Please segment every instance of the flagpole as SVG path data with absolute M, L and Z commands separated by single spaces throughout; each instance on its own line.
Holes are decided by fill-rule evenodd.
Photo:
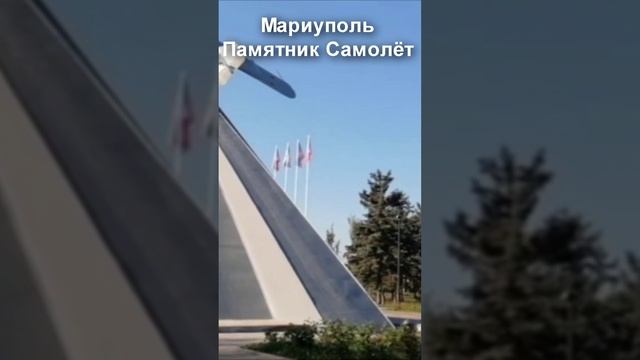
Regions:
M 286 152 L 284 156 L 283 167 L 284 165 L 284 182 L 283 187 L 285 194 L 287 193 L 288 175 L 288 170 L 290 163 L 291 159 L 290 158 L 290 145 L 288 142 L 286 145 Z
M 297 204 L 297 199 L 298 181 L 299 161 L 300 153 L 300 149 L 299 140 L 297 140 L 296 149 L 296 162 L 294 176 L 294 184 L 293 201 L 296 206 Z
M 310 142 L 310 135 L 308 135 L 307 138 L 307 144 L 306 165 L 307 163 L 306 170 L 305 190 L 304 209 L 304 213 L 305 217 L 307 217 L 308 211 L 308 204 L 309 182 L 309 175 L 311 162 L 309 158 L 308 159 L 309 154 Z
M 284 172 L 284 180 L 283 189 L 286 195 L 287 192 L 287 188 L 288 172 L 288 167 L 285 167 Z

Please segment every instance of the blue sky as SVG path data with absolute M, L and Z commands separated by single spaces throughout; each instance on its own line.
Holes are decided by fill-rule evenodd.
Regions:
M 236 76 L 220 91 L 220 105 L 238 127 L 265 163 L 270 164 L 276 144 L 282 152 L 287 142 L 291 142 L 293 150 L 297 138 L 304 142 L 307 133 L 311 135 L 315 159 L 311 168 L 309 199 L 309 219 L 321 236 L 332 224 L 343 245 L 350 240 L 347 219 L 351 216 L 362 216 L 363 210 L 359 204 L 358 193 L 366 187 L 369 173 L 377 169 L 391 170 L 395 178 L 394 187 L 406 191 L 414 202 L 419 201 L 421 194 L 420 128 L 420 2 L 416 1 L 221 1 L 220 6 L 220 39 L 237 41 L 246 44 L 319 44 L 323 54 L 324 44 L 332 40 L 347 44 L 392 44 L 396 41 L 417 45 L 411 58 L 332 58 L 325 55 L 318 58 L 257 58 L 257 62 L 268 70 L 279 74 L 292 85 L 297 94 L 297 99 L 288 99 L 242 73 Z M 324 34 L 317 38 L 310 34 L 288 35 L 260 33 L 261 16 L 274 16 L 287 20 L 365 20 L 376 27 L 374 34 Z M 298 192 L 299 205 L 303 189 L 304 173 L 300 172 Z M 289 192 L 292 193 L 293 171 L 289 172 Z

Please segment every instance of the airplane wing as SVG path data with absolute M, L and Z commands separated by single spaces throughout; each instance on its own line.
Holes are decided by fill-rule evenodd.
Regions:
M 219 82 L 221 85 L 225 85 L 233 74 L 234 70 L 238 69 L 244 72 L 250 76 L 266 85 L 285 96 L 291 98 L 295 98 L 296 94 L 292 87 L 288 83 L 257 64 L 253 60 L 242 57 L 223 56 L 221 50 L 223 45 L 219 41 Z
M 286 82 L 260 66 L 256 64 L 253 60 L 247 59 L 240 67 L 239 69 L 247 74 L 280 93 L 290 98 L 295 98 L 296 95 L 292 87 Z

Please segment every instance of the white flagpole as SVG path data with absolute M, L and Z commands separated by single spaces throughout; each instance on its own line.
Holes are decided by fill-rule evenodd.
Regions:
M 305 163 L 306 161 L 306 171 L 305 190 L 304 209 L 304 213 L 305 217 L 307 217 L 308 211 L 308 202 L 309 184 L 309 180 L 310 164 L 311 166 L 310 159 L 308 158 L 310 146 L 310 135 L 308 135 L 307 138 L 307 153 L 304 155 L 307 157 Z
M 298 160 L 300 156 L 300 142 L 301 141 L 297 140 L 296 149 L 296 160 L 294 176 L 294 183 L 293 198 L 293 202 L 297 205 L 298 179 L 299 165 Z
M 284 178 L 283 189 L 286 195 L 287 191 L 287 187 L 288 171 L 288 167 L 285 167 L 284 172 Z
M 284 178 L 283 189 L 286 195 L 287 192 L 288 176 L 288 170 L 290 162 L 290 147 L 289 149 L 290 144 L 288 142 L 286 145 L 286 152 L 284 156 L 283 167 L 284 165 Z

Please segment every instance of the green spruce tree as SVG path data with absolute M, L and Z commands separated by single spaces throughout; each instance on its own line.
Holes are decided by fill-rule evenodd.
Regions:
M 393 179 L 391 172 L 384 173 L 379 170 L 371 174 L 368 182 L 369 188 L 362 191 L 359 195 L 361 204 L 365 210 L 363 219 L 350 219 L 352 243 L 346 247 L 346 258 L 350 269 L 359 280 L 375 295 L 378 302 L 383 303 L 385 293 L 394 293 L 398 281 L 397 272 L 397 261 L 398 257 L 397 242 L 399 233 L 401 246 L 400 254 L 402 263 L 408 249 L 408 244 L 414 241 L 415 236 L 412 235 L 409 217 L 413 210 L 406 194 L 398 190 L 389 190 Z
M 401 248 L 401 278 L 404 289 L 412 295 L 414 299 L 421 300 L 421 281 L 422 259 L 421 255 L 422 235 L 422 216 L 420 203 L 417 203 L 407 218 L 407 232 L 404 236 Z
M 464 305 L 430 313 L 425 327 L 427 339 L 426 346 L 431 359 L 513 360 L 586 359 L 606 359 L 603 344 L 597 334 L 598 319 L 603 310 L 598 297 L 604 284 L 608 281 L 611 267 L 606 254 L 599 244 L 599 237 L 581 217 L 564 211 L 553 214 L 537 227 L 531 221 L 542 191 L 550 182 L 552 175 L 545 167 L 544 155 L 540 151 L 529 163 L 519 164 L 512 152 L 504 147 L 497 158 L 480 159 L 480 178 L 472 179 L 472 191 L 478 202 L 478 209 L 474 216 L 460 210 L 452 220 L 444 222 L 449 239 L 449 253 L 471 276 L 471 284 L 460 291 L 466 301 Z

